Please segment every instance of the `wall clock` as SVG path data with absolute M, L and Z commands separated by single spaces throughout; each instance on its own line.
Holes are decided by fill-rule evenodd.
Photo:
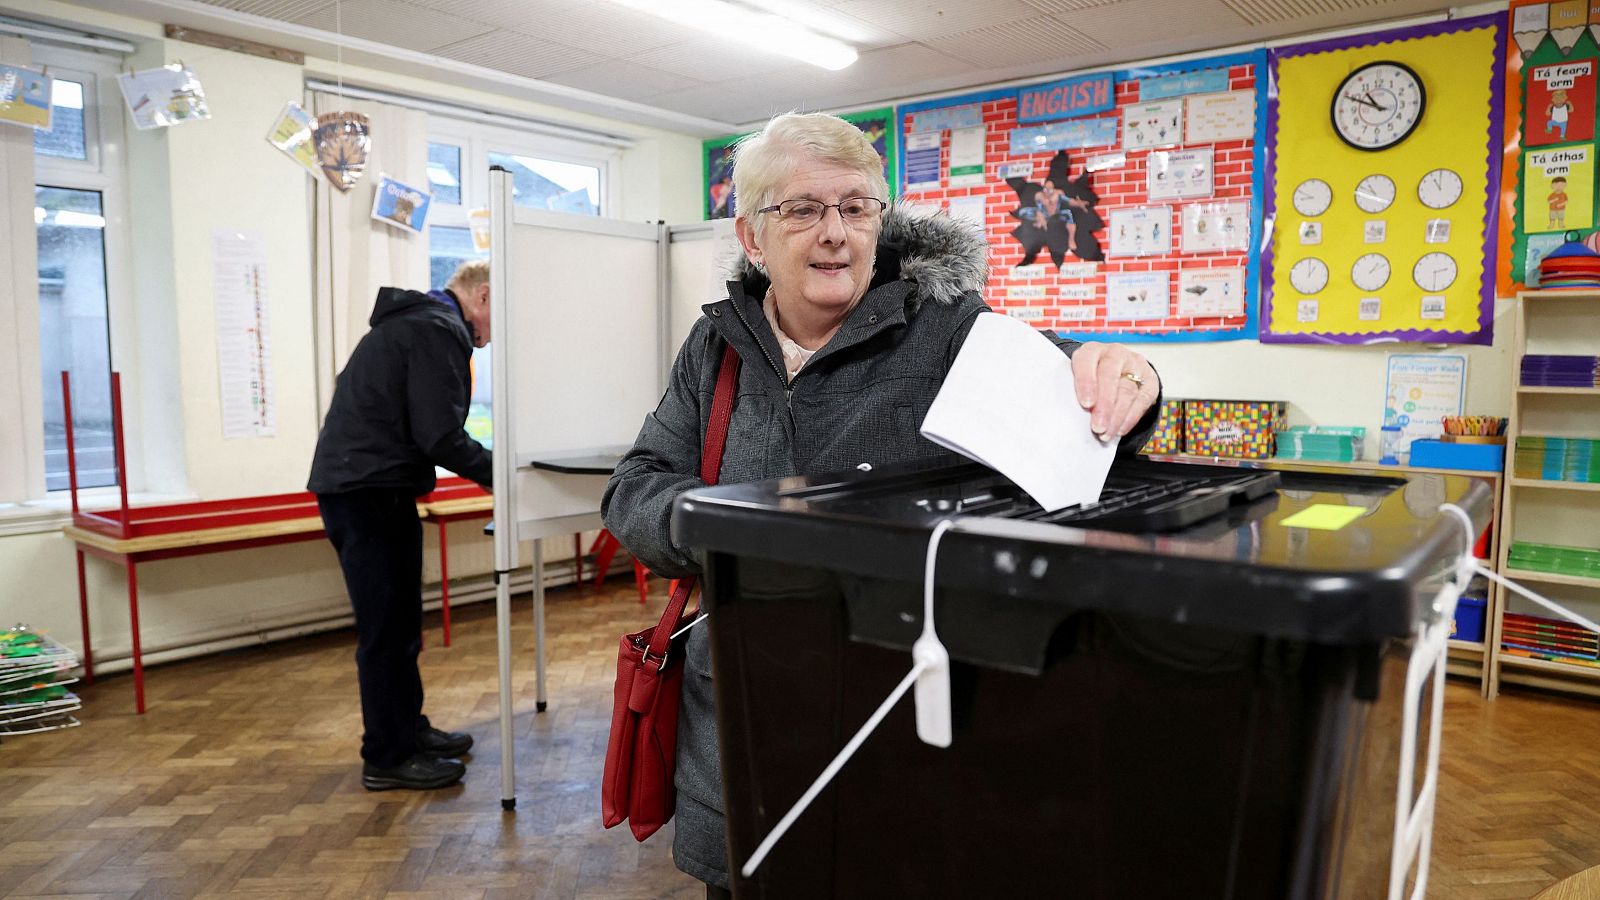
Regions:
M 1311 217 L 1319 216 L 1330 207 L 1332 199 L 1332 190 L 1328 183 L 1320 179 L 1310 177 L 1295 188 L 1293 195 L 1293 205 L 1297 212 L 1304 216 Z
M 1312 257 L 1307 257 L 1296 262 L 1290 270 L 1290 281 L 1295 290 L 1304 295 L 1316 294 L 1326 286 L 1329 278 L 1329 270 L 1322 260 Z
M 1381 289 L 1390 278 L 1391 268 L 1389 260 L 1381 253 L 1367 253 L 1358 258 L 1352 266 L 1351 273 L 1352 282 L 1361 290 L 1371 292 Z
M 1458 269 L 1456 261 L 1447 253 L 1435 251 L 1423 255 L 1413 267 L 1413 277 L 1416 284 L 1425 291 L 1435 293 L 1445 290 L 1453 283 L 1457 276 Z
M 1392 179 L 1382 174 L 1375 174 L 1364 177 L 1357 185 L 1354 198 L 1357 205 L 1362 211 L 1372 214 L 1383 212 L 1392 204 L 1396 196 L 1396 185 Z
M 1437 168 L 1423 175 L 1418 184 L 1418 198 L 1424 205 L 1434 209 L 1445 209 L 1454 204 L 1461 197 L 1463 190 L 1463 180 L 1459 174 L 1449 168 Z
M 1358 150 L 1379 151 L 1395 146 L 1405 140 L 1419 126 L 1426 104 L 1426 92 L 1420 77 L 1413 69 L 1399 62 L 1383 61 L 1365 64 L 1349 74 L 1339 86 L 1332 99 L 1331 116 L 1335 132 L 1348 145 Z

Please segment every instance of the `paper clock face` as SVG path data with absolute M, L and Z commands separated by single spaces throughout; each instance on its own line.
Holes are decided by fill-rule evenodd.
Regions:
M 1391 263 L 1382 253 L 1367 253 L 1357 259 L 1351 269 L 1351 278 L 1356 287 L 1364 291 L 1373 292 L 1382 288 L 1389 280 L 1391 273 Z
M 1376 174 L 1367 176 L 1360 181 L 1355 189 L 1354 198 L 1357 205 L 1361 210 L 1370 214 L 1376 214 L 1384 211 L 1392 204 L 1396 196 L 1396 186 L 1394 181 L 1386 175 Z
M 1332 98 L 1331 115 L 1335 132 L 1348 145 L 1358 150 L 1377 151 L 1387 149 L 1404 141 L 1419 126 L 1426 104 L 1426 93 L 1420 77 L 1413 69 L 1401 63 L 1384 60 L 1359 67 L 1344 79 Z
M 1459 174 L 1449 168 L 1437 168 L 1423 175 L 1418 184 L 1418 200 L 1426 206 L 1435 209 L 1445 209 L 1457 203 L 1463 192 L 1463 180 Z
M 1456 261 L 1447 253 L 1435 251 L 1423 255 L 1413 267 L 1413 278 L 1416 284 L 1425 291 L 1435 293 L 1447 289 L 1456 280 L 1458 269 Z
M 1290 281 L 1295 290 L 1304 296 L 1318 293 L 1327 285 L 1329 278 L 1329 270 L 1322 260 L 1312 257 L 1307 257 L 1296 262 L 1290 270 Z
M 1312 178 L 1304 181 L 1294 189 L 1293 202 L 1295 210 L 1303 216 L 1312 217 L 1319 216 L 1330 207 L 1332 199 L 1332 190 L 1328 183 L 1320 179 Z

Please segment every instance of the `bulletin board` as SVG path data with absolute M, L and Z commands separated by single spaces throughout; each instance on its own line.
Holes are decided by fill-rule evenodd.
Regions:
M 1489 15 L 1315 42 L 1272 50 L 1273 77 L 1278 90 L 1268 112 L 1271 145 L 1267 215 L 1276 224 L 1264 257 L 1262 342 L 1353 344 L 1397 340 L 1491 343 L 1495 276 L 1489 264 L 1497 239 L 1497 202 L 1491 187 L 1499 182 L 1502 99 L 1503 16 Z
M 1266 52 L 1256 51 L 1124 69 L 900 106 L 902 197 L 909 205 L 940 209 L 981 229 L 989 243 L 991 275 L 984 299 L 993 309 L 1075 338 L 1131 342 L 1228 340 L 1255 338 L 1261 204 Z
M 732 179 L 735 145 L 748 134 L 739 134 L 705 141 L 703 145 L 703 206 L 705 219 L 732 218 L 736 207 Z M 856 125 L 872 140 L 874 147 L 884 160 L 886 180 L 889 186 L 891 200 L 896 196 L 896 187 L 899 182 L 897 137 L 895 110 L 891 107 L 843 114 L 839 117 Z
M 1596 222 L 1596 142 L 1597 74 L 1600 70 L 1600 45 L 1593 30 L 1600 25 L 1600 6 L 1580 0 L 1549 2 L 1512 1 L 1509 13 L 1511 36 L 1505 55 L 1506 102 L 1499 207 L 1502 216 L 1497 286 L 1503 297 L 1538 285 L 1538 263 L 1571 234 L 1593 247 L 1600 247 L 1600 222 Z

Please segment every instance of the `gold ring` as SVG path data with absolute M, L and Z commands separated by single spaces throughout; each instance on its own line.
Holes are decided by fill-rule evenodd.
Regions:
M 1136 373 L 1125 371 L 1120 376 L 1131 381 L 1136 385 L 1136 388 L 1142 388 L 1144 384 L 1144 379 Z

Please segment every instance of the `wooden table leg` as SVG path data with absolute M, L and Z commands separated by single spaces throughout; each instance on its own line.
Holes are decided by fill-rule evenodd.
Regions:
M 80 603 L 80 614 L 83 651 L 84 684 L 92 684 L 94 679 L 93 672 L 93 664 L 85 570 L 85 558 L 82 549 L 78 548 L 76 552 L 77 579 Z
M 138 611 L 138 588 L 136 570 L 136 561 L 131 556 L 125 557 L 132 638 L 132 656 L 136 705 L 136 713 L 143 714 L 146 710 L 140 629 Z

